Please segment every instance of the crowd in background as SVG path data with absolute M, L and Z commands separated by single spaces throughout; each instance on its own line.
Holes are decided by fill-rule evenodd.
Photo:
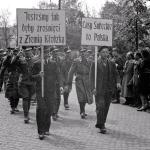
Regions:
M 120 101 L 120 96 L 124 97 L 126 101 L 125 101 L 124 105 L 129 105 L 133 107 L 137 107 L 137 111 L 143 111 L 149 108 L 150 85 L 150 49 L 147 47 L 137 52 L 130 52 L 130 51 L 126 54 L 126 58 L 127 59 L 123 60 L 122 56 L 118 54 L 117 49 L 114 48 L 112 51 L 112 59 L 116 64 L 116 66 L 118 70 L 119 76 L 120 74 L 122 88 L 120 89 L 116 89 L 115 100 L 111 101 L 114 103 L 119 103 Z

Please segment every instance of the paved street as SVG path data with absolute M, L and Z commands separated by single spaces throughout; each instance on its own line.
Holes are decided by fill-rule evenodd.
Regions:
M 85 120 L 81 120 L 79 114 L 79 109 L 77 101 L 76 95 L 74 87 L 69 99 L 71 110 L 68 111 L 63 109 L 63 99 L 61 104 L 60 113 L 60 119 L 56 122 L 52 121 L 51 132 L 50 136 L 45 138 L 45 140 L 41 141 L 39 140 L 37 135 L 35 115 L 35 110 L 36 106 L 32 106 L 30 111 L 31 123 L 29 124 L 24 124 L 23 119 L 23 113 L 21 105 L 22 101 L 20 101 L 19 106 L 20 112 L 14 115 L 10 115 L 9 111 L 10 109 L 9 104 L 4 97 L 4 93 L 0 95 L 0 113 L 1 111 L 0 120 L 0 150 L 97 150 L 95 149 L 102 150 L 150 150 L 150 113 L 144 112 L 137 112 L 135 108 L 133 108 L 119 104 L 111 104 L 110 110 L 108 116 L 106 127 L 108 128 L 108 134 L 103 135 L 99 133 L 99 130 L 95 128 L 95 108 L 94 104 L 86 107 L 86 113 L 88 114 L 88 118 Z

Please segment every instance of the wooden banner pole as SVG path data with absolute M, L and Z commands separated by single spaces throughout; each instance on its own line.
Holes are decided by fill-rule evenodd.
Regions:
M 41 46 L 41 71 L 44 75 L 44 46 Z M 44 76 L 42 76 L 42 98 L 44 98 Z
M 95 46 L 95 88 L 96 90 L 97 80 L 97 56 L 98 50 L 98 46 Z

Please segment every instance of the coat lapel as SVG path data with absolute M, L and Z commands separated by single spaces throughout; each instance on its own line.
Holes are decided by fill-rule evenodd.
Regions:
M 101 59 L 98 59 L 98 66 L 97 64 L 99 71 L 100 69 L 101 74 L 102 72 L 103 74 L 104 66 Z

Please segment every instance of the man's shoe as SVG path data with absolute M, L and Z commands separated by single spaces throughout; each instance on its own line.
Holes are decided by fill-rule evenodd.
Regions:
M 85 113 L 81 113 L 81 115 L 80 113 L 81 119 L 86 119 Z
M 10 114 L 15 114 L 15 109 L 12 109 L 10 112 Z
M 28 118 L 30 117 L 25 117 L 24 122 L 26 124 L 28 124 L 30 119 Z
M 44 134 L 39 134 L 39 139 L 42 140 L 45 138 Z
M 88 116 L 85 112 L 85 116 L 87 117 Z
M 56 121 L 57 121 L 57 118 L 56 114 L 52 116 L 53 120 Z
M 101 128 L 100 131 L 100 133 L 105 134 L 106 134 L 107 131 L 106 128 Z

